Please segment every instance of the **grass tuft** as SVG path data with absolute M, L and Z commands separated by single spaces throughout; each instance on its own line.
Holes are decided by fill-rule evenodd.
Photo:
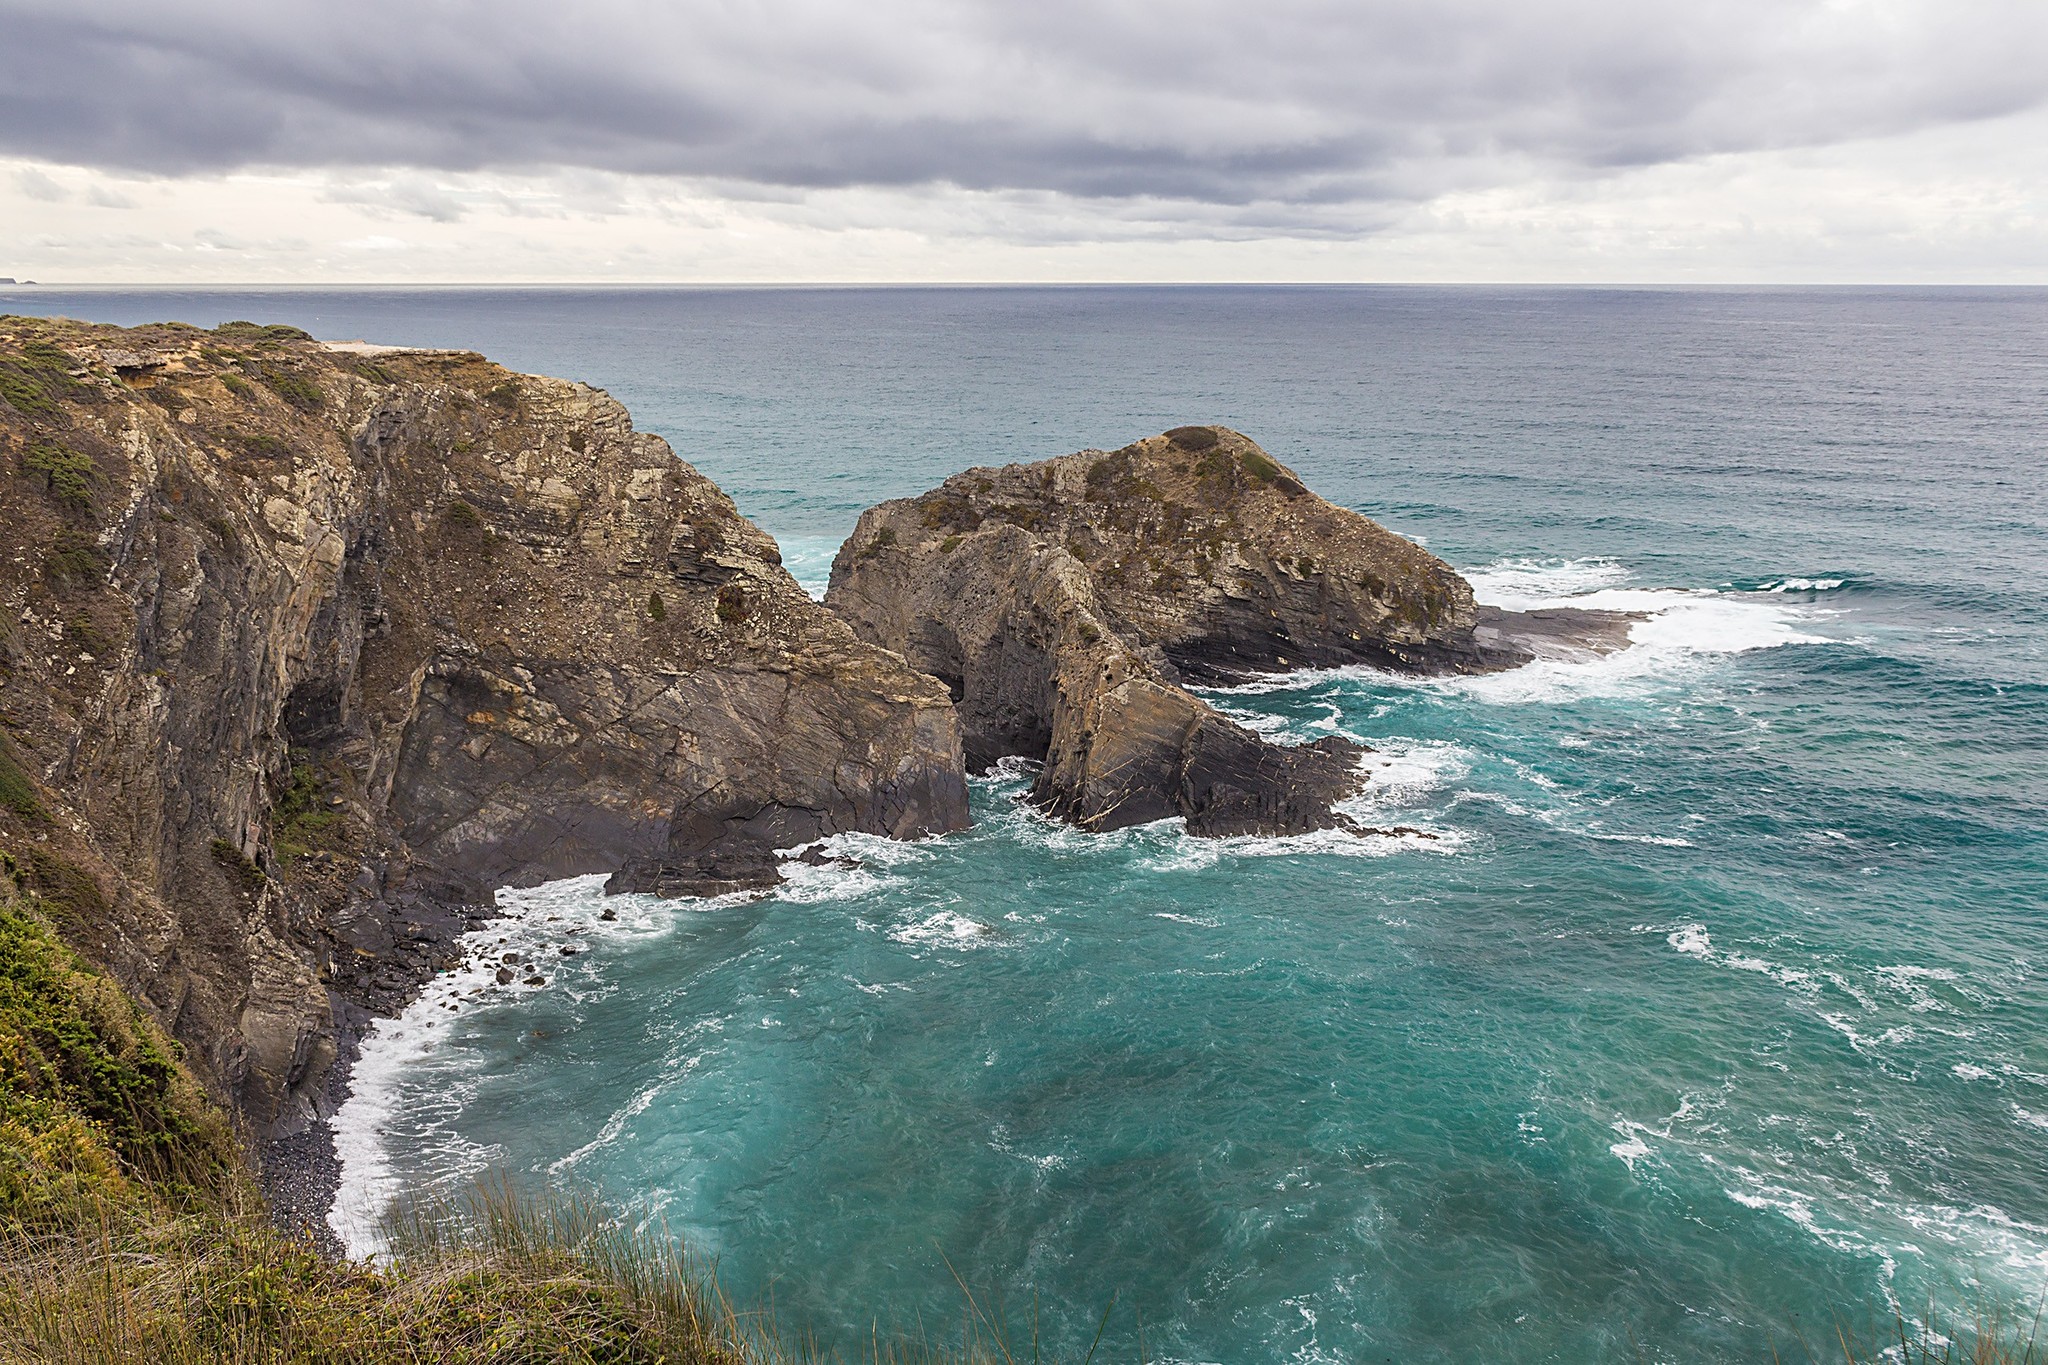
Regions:
M 45 579 L 55 587 L 82 587 L 95 585 L 106 575 L 107 558 L 94 540 L 69 530 L 60 532 L 44 557 L 42 568 Z
M 237 320 L 224 323 L 214 330 L 216 335 L 246 340 L 273 342 L 291 340 L 311 341 L 311 334 L 299 328 L 282 324 L 257 324 L 249 321 Z
M 0 808 L 5 808 L 23 819 L 34 820 L 47 819 L 47 813 L 42 805 L 34 783 L 13 755 L 9 742 L 0 738 Z
M 235 842 L 217 837 L 210 841 L 209 850 L 214 861 L 226 871 L 246 893 L 254 894 L 260 891 L 268 880 L 263 870 L 247 857 Z
M 31 442 L 22 454 L 21 463 L 23 474 L 39 479 L 51 497 L 64 506 L 77 510 L 88 510 L 101 475 L 91 456 L 46 442 Z
M 290 371 L 266 367 L 260 371 L 258 377 L 292 407 L 308 412 L 319 411 L 325 404 L 325 395 L 316 384 L 302 376 Z
M 78 366 L 77 359 L 53 344 L 43 341 L 29 341 L 22 346 L 18 354 L 0 358 L 0 399 L 28 417 L 46 417 L 56 413 L 60 400 L 86 392 L 89 386 L 71 377 L 70 371 Z
M 329 785 L 313 763 L 297 755 L 292 755 L 284 788 L 273 805 L 272 846 L 281 861 L 287 863 L 316 850 L 332 848 L 336 843 L 336 834 L 346 825 L 343 815 L 329 804 Z

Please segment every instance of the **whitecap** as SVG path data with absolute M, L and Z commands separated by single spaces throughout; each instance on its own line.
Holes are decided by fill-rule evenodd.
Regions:
M 995 763 L 982 773 L 967 775 L 970 785 L 992 788 L 999 788 L 1019 783 L 1028 783 L 1040 769 L 1041 763 L 1016 755 L 1007 755 L 997 759 Z
M 1903 1025 L 1891 1027 L 1874 1036 L 1861 1033 L 1844 1014 L 1823 1011 L 1818 1015 L 1830 1028 L 1843 1035 L 1858 1052 L 1869 1052 L 1914 1038 L 1915 1031 L 1911 1026 Z
M 1056 1154 L 1036 1155 L 1019 1150 L 1013 1145 L 1006 1125 L 998 1124 L 992 1128 L 988 1145 L 990 1149 L 999 1153 L 1028 1163 L 1044 1174 L 1059 1169 L 1067 1164 L 1065 1158 Z
M 1647 1139 L 1653 1137 L 1668 1139 L 1670 1135 L 1670 1119 L 1662 1129 L 1630 1119 L 1618 1119 L 1609 1126 L 1623 1139 L 1609 1146 L 1610 1152 L 1624 1163 L 1632 1173 L 1636 1170 L 1637 1163 L 1655 1154 Z M 1674 1120 L 1683 1115 L 1673 1115 Z
M 1390 737 L 1376 740 L 1374 749 L 1361 757 L 1360 769 L 1368 779 L 1362 791 L 1338 806 L 1339 811 L 1369 822 L 1380 811 L 1412 807 L 1426 797 L 1469 774 L 1473 760 L 1472 750 L 1448 741 Z
M 1712 950 L 1710 936 L 1701 924 L 1687 924 L 1670 933 L 1667 938 L 1669 945 L 1681 953 L 1705 959 L 1711 956 Z
M 959 949 L 969 949 L 983 946 L 999 936 L 995 926 L 952 910 L 941 910 L 916 923 L 891 930 L 887 936 L 898 943 L 941 946 Z
M 532 888 L 498 892 L 499 917 L 460 937 L 461 963 L 426 982 L 415 1000 L 399 1015 L 374 1021 L 362 1040 L 350 1080 L 350 1095 L 328 1124 L 341 1174 L 327 1222 L 351 1255 L 369 1255 L 380 1248 L 379 1223 L 405 1186 L 395 1169 L 386 1135 L 406 1097 L 406 1084 L 437 1056 L 450 1015 L 543 988 L 564 975 L 587 976 L 591 969 L 581 956 L 563 957 L 558 950 L 567 943 L 586 943 L 611 935 L 650 936 L 673 928 L 677 903 L 642 897 L 605 898 L 603 874 L 562 880 Z M 464 1151 L 451 1137 L 436 1144 L 443 1163 L 480 1171 L 488 1153 Z M 509 965 L 513 980 L 499 983 L 498 972 Z M 600 919 L 609 906 L 616 920 Z
M 1475 675 L 1420 677 L 1359 665 L 1303 670 L 1210 692 L 1213 697 L 1246 696 L 1345 682 L 1361 682 L 1376 687 L 1401 687 L 1463 695 L 1492 704 L 1530 704 L 1633 693 L 1729 655 L 1796 645 L 1826 643 L 1829 639 L 1803 628 L 1815 619 L 1817 609 L 1759 595 L 1703 589 L 1600 588 L 1577 595 L 1524 602 L 1525 607 L 1567 607 L 1641 615 L 1629 626 L 1628 646 L 1602 655 L 1541 659 L 1503 672 Z
M 1465 842 L 1459 831 L 1412 827 L 1399 832 L 1357 834 L 1344 829 L 1328 829 L 1292 835 L 1204 837 L 1187 835 L 1179 819 L 1159 823 L 1175 827 L 1173 846 L 1136 863 L 1137 869 L 1149 872 L 1173 872 L 1205 870 L 1235 858 L 1322 855 L 1376 858 L 1407 852 L 1455 853 Z
M 1732 969 L 1764 975 L 1791 989 L 1810 996 L 1820 993 L 1821 985 L 1811 972 L 1748 954 L 1726 952 L 1714 946 L 1706 929 L 1697 923 L 1689 923 L 1667 933 L 1667 941 L 1676 951 L 1699 960 Z M 1632 927 L 1632 932 L 1657 932 L 1656 926 L 1641 925 Z
M 551 1175 L 557 1175 L 574 1166 L 586 1157 L 610 1145 L 623 1135 L 627 1124 L 646 1110 L 674 1077 L 665 1078 L 640 1090 L 624 1105 L 613 1112 L 590 1141 L 550 1164 L 548 1170 Z M 693 1069 L 698 1059 L 693 1057 L 685 1063 L 684 1071 Z
M 812 535 L 777 536 L 783 567 L 792 575 L 807 594 L 816 600 L 823 600 L 828 586 L 831 568 L 843 541 L 836 537 Z
M 1479 603 L 1509 610 L 1526 610 L 1551 605 L 1626 582 L 1630 571 L 1611 558 L 1565 559 L 1502 558 L 1482 567 L 1462 571 Z
M 782 883 L 771 892 L 774 898 L 796 905 L 860 898 L 901 883 L 901 878 L 890 874 L 894 868 L 927 860 L 933 855 L 916 841 L 899 840 L 880 835 L 849 832 L 776 851 Z M 800 855 L 813 851 L 836 860 L 819 863 L 800 861 Z
M 1688 848 L 1695 847 L 1694 842 L 1679 836 L 1605 832 L 1593 827 L 1572 829 L 1560 824 L 1558 827 L 1586 838 L 1602 841 L 1633 843 L 1662 847 Z
M 1660 589 L 1605 589 L 1550 604 L 1643 615 L 1630 626 L 1628 647 L 1600 656 L 1578 659 L 1542 659 L 1502 673 L 1434 680 L 1422 684 L 1496 703 L 1548 702 L 1629 691 L 1715 658 L 1765 649 L 1825 642 L 1825 638 L 1801 628 L 1810 616 L 1794 606 L 1708 590 Z

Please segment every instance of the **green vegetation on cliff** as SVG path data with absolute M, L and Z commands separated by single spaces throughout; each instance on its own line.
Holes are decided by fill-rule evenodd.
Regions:
M 0 1361 L 303 1362 L 739 1362 L 741 1326 L 662 1237 L 628 1228 L 574 1199 L 521 1200 L 504 1193 L 480 1194 L 456 1207 L 415 1210 L 394 1228 L 392 1261 L 384 1268 L 336 1261 L 273 1229 L 247 1175 L 232 1129 L 179 1061 L 175 1045 L 115 983 L 87 967 L 56 937 L 41 897 L 22 888 L 26 870 L 0 860 Z

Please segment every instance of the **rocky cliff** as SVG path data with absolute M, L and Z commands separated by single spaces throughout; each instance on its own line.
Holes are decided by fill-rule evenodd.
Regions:
M 391 1008 L 450 951 L 446 943 L 495 886 L 605 871 L 619 888 L 681 892 L 772 883 L 775 849 L 850 829 L 905 836 L 960 827 L 967 819 L 958 727 L 945 688 L 856 636 L 796 586 L 769 537 L 601 390 L 510 373 L 470 353 L 329 349 L 290 328 L 114 328 L 6 317 L 0 324 L 0 840 L 76 941 L 149 1004 L 262 1137 L 289 1134 L 317 1118 L 343 1015 Z
M 1337 738 L 1304 747 L 1273 746 L 1226 719 L 1184 685 L 1238 681 L 1258 672 L 1359 663 L 1412 671 L 1490 671 L 1527 660 L 1528 652 L 1496 631 L 1482 644 L 1470 586 L 1445 563 L 1359 514 L 1326 502 L 1246 437 L 1219 427 L 1185 427 L 1111 452 L 1087 451 L 1034 464 L 966 470 L 923 496 L 870 508 L 835 561 L 827 602 L 865 639 L 897 652 L 946 683 L 960 709 L 967 764 L 979 768 L 1009 754 L 1043 761 L 1033 794 L 1052 811 L 1087 828 L 1110 829 L 1179 814 L 1194 834 L 1289 833 L 1345 824 L 1333 806 L 1358 788 L 1358 746 Z

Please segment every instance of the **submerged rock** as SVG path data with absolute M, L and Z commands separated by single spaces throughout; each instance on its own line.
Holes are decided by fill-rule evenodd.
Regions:
M 925 495 L 869 508 L 835 560 L 827 602 L 864 639 L 891 649 L 946 683 L 959 708 L 970 769 L 1013 755 L 1043 762 L 1032 794 L 1055 814 L 1098 831 L 1179 815 L 1197 835 L 1284 834 L 1348 824 L 1334 806 L 1359 787 L 1358 744 L 1332 737 L 1304 747 L 1276 746 L 1232 722 L 1186 689 L 1295 668 L 1361 664 L 1413 672 L 1484 672 L 1517 665 L 1532 655 L 1499 612 L 1482 633 L 1470 586 L 1443 561 L 1359 514 L 1324 501 L 1244 435 L 1220 427 L 1184 427 L 1113 452 L 1087 451 L 1034 464 L 966 470 Z
M 293 1132 L 333 1101 L 323 1078 L 348 1043 L 346 1020 L 393 1009 L 441 965 L 498 886 L 604 872 L 620 887 L 674 892 L 772 883 L 775 850 L 848 830 L 909 837 L 966 823 L 957 722 L 944 687 L 857 637 L 789 578 L 773 541 L 741 517 L 727 497 L 598 389 L 509 372 L 467 352 L 326 349 L 293 328 L 115 328 L 7 317 L 0 330 L 0 777 L 21 771 L 23 792 L 0 802 L 0 847 L 74 902 L 72 938 L 151 1004 L 261 1135 Z

